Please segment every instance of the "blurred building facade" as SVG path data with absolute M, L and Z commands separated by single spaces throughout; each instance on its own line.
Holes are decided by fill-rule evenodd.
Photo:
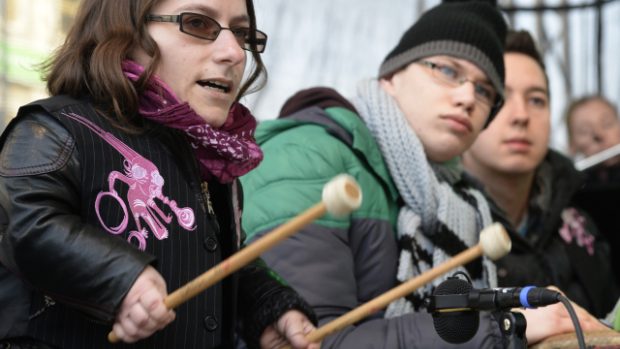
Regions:
M 20 105 L 46 96 L 45 85 L 41 78 L 38 67 L 62 41 L 67 29 L 73 18 L 79 0 L 0 0 L 0 128 L 3 129 L 6 124 L 15 114 Z

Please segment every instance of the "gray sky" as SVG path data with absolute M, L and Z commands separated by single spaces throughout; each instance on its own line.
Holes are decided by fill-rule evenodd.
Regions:
M 259 28 L 269 34 L 269 42 L 263 57 L 269 72 L 269 83 L 263 90 L 248 97 L 244 101 L 260 120 L 275 118 L 283 102 L 291 95 L 300 89 L 320 85 L 334 87 L 347 97 L 354 94 L 356 82 L 361 78 L 375 76 L 379 65 L 385 56 L 394 46 L 402 34 L 418 17 L 420 7 L 428 7 L 440 2 L 431 0 L 423 4 L 414 0 L 324 0 L 302 1 L 278 0 L 255 0 Z M 594 58 L 596 32 L 594 10 L 574 10 L 569 13 L 570 59 L 573 78 L 573 91 L 575 96 L 596 92 L 596 62 Z M 565 131 L 561 118 L 567 101 L 564 74 L 559 67 L 564 62 L 561 21 L 557 12 L 547 11 L 543 17 L 543 24 L 548 37 L 550 48 L 546 61 L 552 92 L 552 147 L 564 152 L 566 144 Z M 604 5 L 603 73 L 604 77 L 602 93 L 618 105 L 620 98 L 620 1 L 613 1 Z M 516 29 L 527 29 L 536 34 L 536 20 L 532 12 L 518 14 L 513 24 Z M 534 6 L 536 0 L 515 0 L 512 4 L 522 6 Z M 568 0 L 569 5 L 588 3 L 594 0 Z M 547 1 L 549 5 L 558 4 L 561 0 Z M 499 0 L 500 6 L 505 4 L 504 0 Z

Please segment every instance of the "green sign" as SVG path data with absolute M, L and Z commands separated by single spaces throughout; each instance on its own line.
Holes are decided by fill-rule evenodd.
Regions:
M 31 48 L 24 45 L 19 45 L 14 43 L 0 42 L 0 69 L 5 80 L 11 83 L 18 83 L 26 85 L 39 85 L 43 84 L 38 67 L 45 59 L 49 57 L 50 52 L 38 49 Z

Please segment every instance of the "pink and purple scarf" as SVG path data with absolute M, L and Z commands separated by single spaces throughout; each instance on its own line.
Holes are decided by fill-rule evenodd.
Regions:
M 193 111 L 187 102 L 180 102 L 167 84 L 154 75 L 148 88 L 140 98 L 139 114 L 146 118 L 171 128 L 183 130 L 187 135 L 199 161 L 203 180 L 216 178 L 222 183 L 229 183 L 258 166 L 263 157 L 263 153 L 255 141 L 254 134 L 257 124 L 256 120 L 249 110 L 241 104 L 236 102 L 232 105 L 225 123 L 219 128 L 215 128 L 209 125 L 197 114 Z M 144 71 L 143 67 L 131 60 L 124 60 L 122 66 L 124 74 L 132 81 L 137 81 Z

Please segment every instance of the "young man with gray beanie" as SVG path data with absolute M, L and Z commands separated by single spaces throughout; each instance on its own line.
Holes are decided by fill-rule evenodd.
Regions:
M 380 67 L 379 77 L 360 81 L 356 97 L 348 101 L 330 88 L 316 88 L 300 91 L 285 103 L 279 120 L 265 121 L 257 128 L 256 137 L 265 155 L 261 166 L 242 178 L 245 193 L 244 230 L 255 239 L 310 207 L 320 198 L 323 184 L 339 173 L 349 173 L 360 183 L 364 198 L 361 208 L 344 218 L 325 215 L 263 255 L 265 261 L 299 292 L 313 307 L 322 325 L 394 287 L 400 282 L 418 275 L 477 243 L 480 231 L 492 222 L 487 202 L 479 192 L 462 181 L 459 157 L 472 143 L 502 105 L 504 90 L 503 44 L 507 28 L 501 13 L 492 5 L 482 2 L 451 2 L 441 4 L 428 11 L 408 30 Z M 370 317 L 324 339 L 321 348 L 448 348 L 454 346 L 438 338 L 431 316 L 424 308 L 424 300 L 447 275 Z M 481 314 L 479 327 L 475 338 L 459 347 L 472 348 L 501 348 L 503 344 L 498 324 L 489 313 Z M 496 270 L 491 260 L 479 259 L 459 269 L 470 277 L 475 288 L 496 287 Z

